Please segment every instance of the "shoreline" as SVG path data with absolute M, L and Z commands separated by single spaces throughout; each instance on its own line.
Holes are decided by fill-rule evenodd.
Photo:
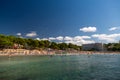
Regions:
M 120 52 L 108 51 L 102 52 L 104 51 L 70 51 L 56 50 L 49 50 L 51 51 L 43 50 L 35 50 L 37 49 L 33 50 L 21 49 L 2 49 L 4 50 L 0 50 L 0 56 L 26 56 L 24 55 L 28 56 L 27 55 L 33 56 L 31 55 L 37 55 L 35 56 L 40 55 L 38 56 L 42 55 L 40 56 L 47 55 L 76 55 L 85 54 L 89 55 L 94 54 L 120 54 Z

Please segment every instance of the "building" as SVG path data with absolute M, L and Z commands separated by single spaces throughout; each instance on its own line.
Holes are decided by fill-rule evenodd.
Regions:
M 93 43 L 89 44 L 83 44 L 82 46 L 82 50 L 86 50 L 95 51 L 103 51 L 104 49 L 104 47 L 102 43 Z

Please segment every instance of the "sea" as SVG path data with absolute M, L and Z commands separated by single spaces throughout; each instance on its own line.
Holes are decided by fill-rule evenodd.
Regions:
M 0 56 L 0 80 L 120 80 L 120 54 L 85 54 L 81 54 L 79 55 L 62 55 L 44 56 L 10 56 L 12 57 L 4 56 Z

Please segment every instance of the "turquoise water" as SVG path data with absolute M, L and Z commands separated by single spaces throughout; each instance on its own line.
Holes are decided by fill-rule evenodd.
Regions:
M 31 56 L 17 56 L 9 58 L 4 56 L 5 57 L 1 56 L 0 59 L 0 80 L 120 80 L 120 55 L 118 54 L 113 54 L 115 55 L 109 54 L 102 55 L 94 54 L 92 55 L 86 55 L 68 56 Z

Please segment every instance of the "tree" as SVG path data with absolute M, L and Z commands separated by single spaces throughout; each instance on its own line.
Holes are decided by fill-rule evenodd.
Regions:
M 70 44 L 69 42 L 68 47 L 76 50 L 81 50 L 81 47 L 71 43 Z
M 32 39 L 21 38 L 13 36 L 12 35 L 8 36 L 1 34 L 0 35 L 0 48 L 12 48 L 14 44 L 15 45 L 16 45 L 20 46 L 18 45 L 23 46 L 19 48 L 33 49 L 37 49 L 40 48 L 44 49 L 49 48 L 56 49 L 60 50 L 58 49 L 63 50 L 67 50 L 68 48 L 77 49 L 75 50 L 80 50 L 81 47 L 70 43 L 71 44 L 62 43 L 56 44 L 58 43 L 47 41 L 49 40 L 44 40 L 40 41 Z M 117 45 L 117 50 L 120 50 L 120 45 Z
M 45 48 L 49 48 L 49 47 L 51 43 L 47 40 L 42 41 L 44 42 L 44 46 Z
M 39 41 L 38 44 L 39 44 L 38 47 L 44 49 L 45 48 L 44 44 L 45 46 L 44 41 Z
M 26 41 L 27 46 L 31 49 L 34 49 L 38 47 L 39 45 L 39 44 L 38 40 L 28 39 Z
M 66 50 L 68 47 L 69 46 L 65 43 L 59 43 L 58 45 L 61 50 Z
M 13 44 L 13 42 L 12 42 L 4 35 L 0 35 L 0 48 L 10 48 Z
M 51 42 L 51 45 L 49 47 L 53 49 L 59 49 L 58 44 L 54 42 Z

